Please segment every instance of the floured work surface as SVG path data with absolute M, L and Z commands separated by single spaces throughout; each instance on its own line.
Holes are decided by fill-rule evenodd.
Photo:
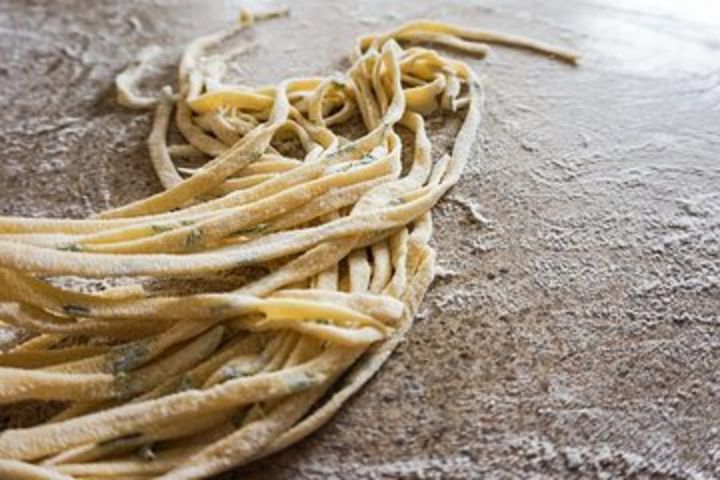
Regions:
M 374 384 L 378 394 L 362 396 L 333 425 L 308 443 L 302 452 L 320 450 L 296 466 L 308 476 L 355 470 L 386 475 L 483 472 L 498 458 L 510 469 L 636 469 L 664 471 L 710 468 L 712 429 L 693 427 L 691 408 L 709 408 L 698 399 L 659 403 L 682 378 L 686 395 L 701 398 L 712 384 L 701 381 L 714 359 L 706 333 L 712 331 L 714 304 L 713 228 L 717 225 L 717 199 L 710 188 L 717 176 L 707 154 L 712 135 L 705 127 L 708 118 L 694 117 L 695 102 L 716 100 L 714 83 L 701 73 L 713 64 L 680 63 L 680 76 L 702 94 L 691 102 L 679 94 L 669 103 L 685 114 L 676 117 L 677 129 L 657 120 L 668 100 L 642 122 L 616 123 L 638 109 L 631 103 L 602 101 L 608 75 L 625 79 L 624 97 L 647 102 L 649 92 L 660 98 L 678 88 L 676 80 L 644 83 L 647 76 L 666 74 L 656 64 L 649 74 L 635 58 L 634 71 L 611 55 L 631 57 L 634 51 L 595 47 L 603 25 L 576 23 L 572 28 L 596 33 L 598 38 L 574 44 L 606 71 L 584 68 L 569 79 L 567 69 L 501 50 L 481 72 L 491 75 L 484 162 L 470 166 L 470 176 L 441 206 L 439 249 L 449 258 L 429 305 L 428 322 L 420 321 L 409 346 Z M 7 177 L 13 214 L 58 214 L 66 205 L 89 205 L 79 216 L 104 208 L 106 199 L 116 206 L 158 190 L 155 186 L 142 191 L 95 182 L 137 179 L 153 182 L 141 147 L 132 168 L 146 169 L 132 176 L 123 173 L 123 145 L 115 143 L 120 126 L 133 120 L 102 99 L 109 78 L 130 59 L 136 48 L 112 67 L 100 56 L 104 43 L 89 43 L 87 52 L 61 52 L 81 58 L 60 60 L 55 69 L 79 70 L 86 77 L 67 95 L 86 93 L 95 84 L 99 103 L 81 95 L 75 104 L 57 95 L 59 117 L 6 122 L 24 134 L 51 135 L 47 155 L 55 161 L 6 163 L 2 168 L 55 169 L 56 175 Z M 417 11 L 417 15 L 437 14 L 451 21 L 477 15 L 477 23 L 508 31 L 531 30 L 535 37 L 554 38 L 536 19 L 457 6 L 456 10 Z M 65 180 L 44 189 L 65 189 L 73 170 L 57 161 L 79 162 L 73 174 L 88 186 L 75 197 L 63 190 L 61 197 L 27 200 L 28 182 Z M 325 69 L 343 55 L 344 48 L 315 68 L 305 63 L 274 65 L 268 80 Z M 367 434 L 363 449 L 353 449 L 356 463 L 333 464 L 333 454 L 343 460 L 342 439 Z M 115 27 L 119 36 L 138 23 L 146 36 L 149 20 L 136 10 Z M 393 401 L 425 413 L 420 419 L 394 415 Z M 8 137 L 34 159 L 33 140 L 17 142 L 17 130 Z M 126 145 L 140 146 L 148 125 L 140 125 Z M 684 143 L 654 132 L 674 131 L 692 136 Z M 72 120 L 82 115 L 89 102 L 93 126 Z M 643 420 L 653 424 L 653 439 L 626 432 L 645 431 Z M 678 409 L 672 422 L 663 423 L 662 409 Z M 347 34 L 329 31 L 316 47 Z M 377 23 L 394 24 L 406 17 L 384 19 L 376 15 Z M 356 16 L 363 22 L 373 22 L 373 11 Z M 458 412 L 447 424 L 440 411 Z M 115 170 L 88 172 L 110 163 Z M 283 33 L 303 37 L 302 27 Z M 708 410 L 701 425 L 716 420 Z M 675 435 L 691 436 L 686 441 L 669 441 Z M 93 141 L 83 141 L 82 133 L 92 131 Z M 659 190 L 658 195 L 643 194 L 643 188 Z M 696 262 L 674 261 L 691 254 Z M 644 362 L 633 363 L 633 348 Z M 293 52 L 278 52 L 288 58 L 301 57 Z M 614 21 L 633 23 L 619 13 Z M 682 182 L 685 168 L 694 180 Z M 219 27 L 228 11 L 214 18 Z M 669 445 L 657 454 L 656 442 Z M 667 303 L 652 301 L 672 294 Z M 427 354 L 416 351 L 427 341 Z M 702 45 L 691 50 L 701 56 Z M 18 95 L 22 115 L 24 97 Z

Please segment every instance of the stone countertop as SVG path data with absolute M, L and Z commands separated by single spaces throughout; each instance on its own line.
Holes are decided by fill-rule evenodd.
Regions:
M 256 85 L 286 77 L 343 70 L 355 36 L 421 16 L 530 36 L 581 51 L 583 64 L 577 69 L 534 55 L 497 47 L 486 61 L 468 59 L 487 84 L 487 104 L 476 153 L 463 178 L 436 209 L 435 245 L 439 252 L 439 273 L 409 336 L 376 377 L 320 432 L 277 456 L 221 478 L 276 479 L 373 478 L 619 478 L 712 478 L 720 476 L 720 33 L 720 8 L 712 1 L 591 0 L 565 1 L 301 1 L 292 2 L 292 16 L 259 25 L 245 36 L 249 52 L 239 59 L 236 74 Z M 148 161 L 144 140 L 149 131 L 149 116 L 114 105 L 112 79 L 144 45 L 155 43 L 172 49 L 232 22 L 240 6 L 272 5 L 258 2 L 147 1 L 107 2 L 6 0 L 0 4 L 0 214 L 79 217 L 155 193 L 160 188 Z M 164 82 L 175 79 L 168 69 Z

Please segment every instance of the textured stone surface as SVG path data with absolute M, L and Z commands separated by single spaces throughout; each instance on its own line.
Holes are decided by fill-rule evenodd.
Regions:
M 569 477 L 712 478 L 720 475 L 720 147 L 720 16 L 714 2 L 582 1 L 573 2 L 471 1 L 430 2 L 337 0 L 333 2 L 295 1 L 291 18 L 264 23 L 239 39 L 250 51 L 238 60 L 238 74 L 252 84 L 343 68 L 355 35 L 423 16 L 523 34 L 573 47 L 585 54 L 582 67 L 575 69 L 535 56 L 496 47 L 488 61 L 469 60 L 487 81 L 487 106 L 476 155 L 462 180 L 436 210 L 440 272 L 410 336 L 377 376 L 327 427 L 290 450 L 225 478 L 323 479 L 328 478 L 548 478 Z M 0 2 L 0 213 L 78 217 L 158 191 L 144 148 L 150 118 L 113 105 L 113 76 L 148 42 L 176 48 L 190 39 L 228 24 L 236 16 L 238 2 L 92 2 Z M 163 83 L 174 80 L 169 70 L 156 75 Z

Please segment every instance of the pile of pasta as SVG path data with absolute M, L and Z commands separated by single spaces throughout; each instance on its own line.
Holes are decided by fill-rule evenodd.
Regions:
M 56 414 L 34 426 L 0 432 L 0 477 L 18 479 L 203 478 L 275 453 L 318 429 L 374 374 L 409 330 L 415 312 L 433 278 L 435 253 L 429 245 L 432 229 L 431 207 L 459 180 L 477 134 L 483 102 L 481 84 L 468 65 L 421 45 L 434 44 L 483 56 L 491 43 L 525 48 L 573 63 L 576 55 L 531 40 L 430 21 L 412 21 L 390 32 L 359 37 L 351 56 L 352 66 L 342 75 L 289 79 L 272 86 L 254 87 L 225 83 L 228 56 L 211 53 L 231 36 L 260 19 L 274 16 L 243 13 L 235 28 L 194 40 L 181 56 L 176 91 L 166 87 L 157 97 L 138 94 L 136 84 L 158 51 L 146 50 L 117 80 L 119 101 L 129 106 L 156 110 L 149 142 L 150 157 L 164 190 L 147 198 L 82 219 L 0 217 L 0 321 L 33 334 L 0 357 L 0 402 L 7 404 L 27 400 L 61 402 Z M 450 152 L 435 159 L 424 117 L 441 109 L 465 117 Z M 96 292 L 59 285 L 56 279 L 69 277 L 136 279 Z M 229 290 L 212 288 L 210 279 L 249 266 L 257 272 Z M 147 288 L 148 279 L 183 279 L 196 287 L 192 292 Z M 167 144 L 172 117 L 185 143 Z M 193 169 L 175 166 L 187 158 L 206 159 Z M 412 139 L 405 163 L 400 132 Z M 362 131 L 353 137 L 342 128 L 354 121 Z M 301 154 L 284 153 L 280 145 L 293 144 Z

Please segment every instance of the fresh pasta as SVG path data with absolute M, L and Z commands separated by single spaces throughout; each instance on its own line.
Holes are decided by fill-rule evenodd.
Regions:
M 414 315 L 434 276 L 435 251 L 430 247 L 433 205 L 458 181 L 471 154 L 482 112 L 483 92 L 479 78 L 468 65 L 422 45 L 437 45 L 484 57 L 492 43 L 525 49 L 575 64 L 576 54 L 528 39 L 431 21 L 411 21 L 389 32 L 359 37 L 351 56 L 352 65 L 343 75 L 287 79 L 275 85 L 257 87 L 224 83 L 227 57 L 210 52 L 253 22 L 283 15 L 286 11 L 253 14 L 243 11 L 236 27 L 192 41 L 181 58 L 177 86 L 146 97 L 136 91 L 144 70 L 160 53 L 156 46 L 145 50 L 116 80 L 119 103 L 133 108 L 154 109 L 154 121 L 148 141 L 150 160 L 164 191 L 84 220 L 0 217 L 0 322 L 29 332 L 33 336 L 0 355 L 0 404 L 31 400 L 64 402 L 57 414 L 35 426 L 0 432 L 0 472 L 13 478 L 44 479 L 135 478 L 202 479 L 275 453 L 320 428 L 379 368 L 410 329 Z M 450 152 L 435 159 L 424 117 L 441 110 L 465 117 Z M 129 284 L 94 293 L 60 286 L 54 279 L 66 276 L 135 279 Z M 173 124 L 186 143 L 167 145 Z M 354 123 L 359 136 L 341 135 L 339 127 Z M 402 133 L 412 139 L 410 155 L 404 156 Z M 171 279 L 193 285 L 191 291 L 182 291 Z M 180 165 L 193 158 L 195 166 Z

